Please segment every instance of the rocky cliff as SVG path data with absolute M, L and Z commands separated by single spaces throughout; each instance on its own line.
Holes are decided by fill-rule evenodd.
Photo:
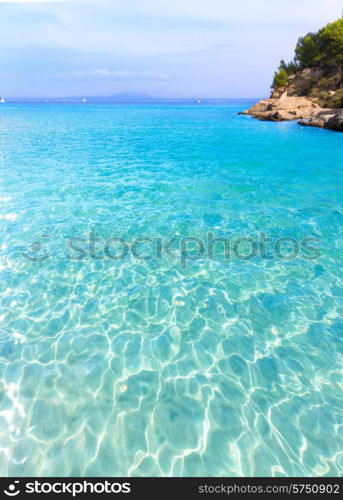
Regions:
M 307 68 L 299 71 L 294 74 L 289 76 L 286 88 L 288 96 L 303 96 L 313 99 L 325 108 L 343 108 L 343 94 L 342 67 L 334 65 L 329 68 L 323 67 L 319 67 Z
M 279 121 L 313 118 L 319 111 L 323 111 L 323 109 L 318 103 L 311 99 L 306 97 L 289 96 L 286 90 L 280 95 L 273 93 L 271 98 L 262 100 L 247 110 L 242 112 L 242 114 L 250 115 L 260 120 Z
M 268 99 L 262 100 L 247 110 L 242 112 L 241 114 L 249 115 L 260 120 L 273 121 L 280 121 L 299 120 L 299 124 L 329 129 L 337 131 L 343 131 L 343 109 L 338 109 L 322 108 L 316 99 L 305 97 L 289 96 L 287 90 L 279 97 L 272 97 Z
M 294 60 L 287 64 L 282 59 L 278 72 L 274 74 L 273 89 L 270 98 L 261 101 L 242 113 L 250 115 L 261 120 L 279 121 L 299 119 L 302 125 L 306 125 L 326 128 L 343 132 L 343 18 L 324 27 L 316 33 L 308 33 L 305 37 L 299 38 L 295 51 Z

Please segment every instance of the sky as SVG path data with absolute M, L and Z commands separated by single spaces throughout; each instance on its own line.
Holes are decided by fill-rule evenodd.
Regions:
M 273 74 L 281 59 L 291 60 L 298 37 L 341 17 L 343 0 L 288 0 L 282 3 L 275 0 L 46 0 L 27 1 L 0 0 L 0 95 L 7 97 L 40 97 L 107 96 L 123 92 L 142 92 L 158 97 L 208 97 L 255 98 L 268 96 Z

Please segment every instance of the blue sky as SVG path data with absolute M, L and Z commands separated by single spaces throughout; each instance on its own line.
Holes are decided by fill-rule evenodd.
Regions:
M 318 29 L 325 24 L 340 17 L 343 5 L 342 0 L 288 0 L 282 3 L 275 0 L 78 0 L 0 1 L 0 39 L 1 49 L 0 72 L 0 94 L 9 97 L 49 97 L 90 95 L 105 96 L 121 92 L 145 92 L 154 96 L 179 97 L 258 97 L 268 95 L 273 73 L 281 58 L 291 59 L 298 36 Z

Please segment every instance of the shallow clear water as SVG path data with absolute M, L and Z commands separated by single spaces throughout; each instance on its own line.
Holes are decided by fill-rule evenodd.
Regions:
M 204 104 L 90 105 L 6 104 L 0 110 L 1 223 L 0 452 L 0 475 L 90 475 L 94 476 L 141 475 L 206 476 L 341 475 L 343 470 L 342 435 L 342 222 L 343 134 L 314 129 L 303 129 L 295 123 L 263 123 L 235 114 L 249 105 L 248 101 Z M 240 251 L 224 256 L 222 243 L 216 242 L 213 258 L 209 255 L 208 232 L 237 241 L 241 236 Z M 244 259 L 262 233 L 272 240 L 270 254 Z M 153 255 L 152 259 L 137 258 L 132 252 L 116 259 L 138 237 L 156 239 L 138 243 L 139 255 Z M 293 240 L 283 241 L 276 255 L 274 243 L 283 237 L 292 238 L 301 246 L 297 256 L 286 253 L 296 246 Z M 158 255 L 156 249 L 174 236 L 173 253 Z M 123 238 L 126 243 L 109 241 L 104 254 L 105 238 Z M 204 240 L 204 253 L 198 241 L 180 240 L 187 237 Z M 100 239 L 89 248 L 89 233 Z M 305 237 L 314 246 L 316 251 L 304 247 Z

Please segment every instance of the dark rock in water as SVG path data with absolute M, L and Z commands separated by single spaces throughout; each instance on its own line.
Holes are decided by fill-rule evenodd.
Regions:
M 298 123 L 302 125 L 323 128 L 343 132 L 343 109 L 331 110 L 327 110 L 321 111 L 312 117 L 308 119 L 301 119 Z
M 343 131 L 343 110 L 338 110 L 331 118 L 330 117 L 326 123 L 325 129 L 326 128 L 330 128 L 328 129 L 339 131 Z

